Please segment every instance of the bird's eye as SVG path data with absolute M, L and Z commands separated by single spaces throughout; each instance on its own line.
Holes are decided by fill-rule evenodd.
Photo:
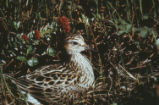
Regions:
M 71 42 L 75 45 L 79 44 L 76 42 L 75 42 Z

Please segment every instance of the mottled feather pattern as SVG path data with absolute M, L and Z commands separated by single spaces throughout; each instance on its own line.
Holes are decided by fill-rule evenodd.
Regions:
M 94 87 L 94 75 L 91 63 L 90 62 L 86 57 L 81 54 L 82 51 L 86 50 L 86 44 L 84 41 L 83 37 L 80 35 L 70 35 L 70 36 L 66 38 L 65 47 L 66 51 L 70 57 L 70 60 L 67 60 L 61 63 L 61 62 L 50 65 L 44 66 L 33 71 L 33 72 L 21 77 L 16 80 L 14 80 L 18 87 L 32 95 L 34 98 L 38 100 L 44 104 L 62 104 L 66 104 L 67 100 L 71 100 L 77 98 L 78 98 L 79 94 L 89 89 Z

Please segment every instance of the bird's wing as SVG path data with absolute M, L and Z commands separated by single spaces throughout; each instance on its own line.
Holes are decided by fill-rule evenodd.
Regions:
M 78 83 L 80 72 L 74 71 L 75 70 L 70 70 L 69 67 L 56 64 L 57 65 L 52 65 L 44 66 L 38 69 L 37 69 L 32 73 L 25 76 L 21 77 L 16 80 L 16 82 L 18 86 L 19 87 L 25 91 L 26 91 L 36 98 L 41 101 L 47 101 L 47 98 L 49 103 L 49 100 L 59 100 L 61 96 L 67 95 L 69 90 L 77 90 L 80 88 L 74 84 Z
M 37 85 L 40 85 L 41 87 L 50 86 L 58 86 L 65 85 L 69 85 L 73 84 L 72 85 L 76 84 L 76 83 L 78 80 L 81 74 L 81 72 L 80 72 L 74 69 L 76 69 L 76 68 L 65 66 L 58 64 L 53 64 L 55 65 L 51 65 L 40 67 L 42 68 L 37 69 L 32 73 L 27 75 L 24 77 L 22 77 L 23 81 L 25 78 L 26 80 L 31 82 Z

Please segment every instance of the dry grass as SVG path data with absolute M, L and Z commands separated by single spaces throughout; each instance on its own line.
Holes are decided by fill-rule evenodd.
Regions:
M 16 78 L 32 71 L 39 67 L 53 62 L 52 59 L 60 59 L 60 54 L 61 40 L 65 35 L 61 26 L 57 20 L 63 15 L 68 17 L 72 28 L 72 32 L 78 31 L 82 33 L 87 42 L 96 51 L 90 51 L 85 53 L 93 63 L 96 80 L 96 87 L 94 91 L 90 91 L 88 95 L 77 100 L 69 104 L 90 105 L 155 105 L 159 104 L 158 84 L 159 68 L 158 61 L 159 63 L 159 51 L 156 44 L 156 40 L 159 36 L 158 32 L 159 24 L 159 20 L 158 16 L 159 10 L 157 6 L 159 2 L 154 0 L 148 2 L 149 6 L 147 8 L 147 2 L 142 0 L 119 1 L 89 0 L 86 1 L 82 0 L 69 1 L 61 0 L 62 1 L 54 0 L 47 1 L 47 0 L 36 2 L 32 0 L 28 0 L 28 2 L 10 2 L 8 0 L 0 2 L 0 27 L 3 31 L 0 32 L 0 40 L 2 44 L 0 48 L 1 53 L 0 57 L 1 59 L 0 63 L 1 71 L 0 75 L 1 83 L 1 93 L 3 97 L 1 99 L 2 105 L 7 105 L 7 99 L 11 100 L 16 105 L 21 105 L 25 103 L 25 98 L 13 84 L 9 80 L 5 80 L 2 74 L 4 73 L 8 73 Z M 31 32 L 35 31 L 37 29 L 41 30 L 42 39 L 36 40 Z M 38 60 L 38 64 L 31 66 L 26 62 L 32 58 L 36 58 Z M 30 35 L 30 40 L 26 41 L 21 38 L 21 34 L 25 34 L 23 33 Z M 53 52 L 50 54 L 47 49 L 51 47 Z M 49 22 L 52 25 L 48 25 Z

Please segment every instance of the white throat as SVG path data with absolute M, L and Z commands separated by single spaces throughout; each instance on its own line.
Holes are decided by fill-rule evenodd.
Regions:
M 89 60 L 84 56 L 80 53 L 74 53 L 76 54 L 72 54 L 71 61 L 75 62 L 79 68 L 79 70 L 82 70 L 82 75 L 80 79 L 81 85 L 82 86 L 86 88 L 89 88 L 90 86 L 94 86 L 94 79 L 95 81 L 93 69 L 91 64 Z

